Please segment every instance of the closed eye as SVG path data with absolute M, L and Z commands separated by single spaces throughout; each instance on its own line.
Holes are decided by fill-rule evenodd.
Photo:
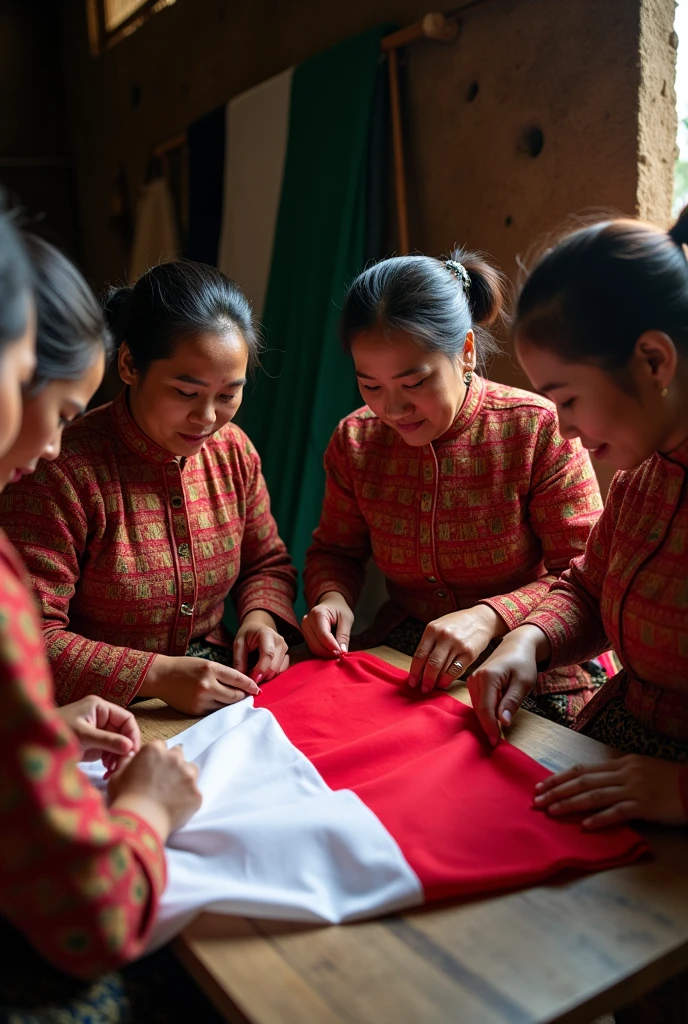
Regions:
M 194 398 L 198 396 L 198 392 L 190 393 L 184 391 L 176 387 L 175 389 L 179 395 L 185 398 Z
M 573 405 L 575 401 L 575 398 L 571 398 L 560 404 L 562 409 L 570 409 Z
M 362 385 L 363 390 L 370 392 L 376 392 L 380 390 L 380 386 L 379 386 Z
M 220 395 L 220 400 L 224 402 L 232 401 L 237 398 L 238 392 L 233 393 L 235 394 L 230 394 Z
M 420 388 L 425 382 L 427 378 L 419 381 L 414 384 L 410 385 L 403 385 L 404 388 L 408 390 L 415 390 Z

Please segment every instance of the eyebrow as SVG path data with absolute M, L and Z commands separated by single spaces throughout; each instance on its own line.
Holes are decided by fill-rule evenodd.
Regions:
M 414 367 L 400 373 L 393 375 L 392 380 L 430 371 L 428 366 L 421 366 L 419 367 Z M 372 376 L 356 370 L 356 376 L 360 378 L 371 379 L 377 379 Z
M 207 382 L 189 375 L 180 375 L 173 378 L 173 379 L 190 384 L 202 387 L 207 387 L 211 386 Z M 247 378 L 240 378 L 236 380 L 223 385 L 226 387 L 233 387 L 244 386 L 247 382 Z

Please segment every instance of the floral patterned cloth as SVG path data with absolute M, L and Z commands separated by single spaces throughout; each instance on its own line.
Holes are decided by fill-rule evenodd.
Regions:
M 133 814 L 109 813 L 101 796 L 78 770 L 79 749 L 73 736 L 54 708 L 51 678 L 35 608 L 24 581 L 21 564 L 6 538 L 0 531 L 0 916 L 14 925 L 49 963 L 76 976 L 92 977 L 134 958 L 144 950 L 165 881 L 165 857 L 158 835 L 144 820 Z
M 584 547 L 603 505 L 588 454 L 578 442 L 561 439 L 554 405 L 544 398 L 474 376 L 462 407 L 449 431 L 432 443 L 415 449 L 365 407 L 340 421 L 327 450 L 325 461 L 327 480 L 322 516 L 307 556 L 304 578 L 309 607 L 327 590 L 338 590 L 354 608 L 364 580 L 366 562 L 371 555 L 385 576 L 393 608 L 383 608 L 384 634 L 409 615 L 425 623 L 448 613 L 483 602 L 493 607 L 512 629 L 521 623 L 547 593 L 550 585 Z M 573 660 L 557 671 L 540 675 L 538 688 L 560 693 L 589 690 L 590 678 Z
M 205 638 L 225 642 L 221 623 L 225 599 L 231 591 L 240 619 L 251 610 L 264 609 L 274 616 L 283 634 L 292 642 L 302 640 L 292 609 L 297 575 L 273 519 L 257 452 L 240 429 L 230 423 L 211 437 L 197 455 L 179 461 L 145 435 L 130 417 L 125 391 L 114 402 L 92 412 L 65 430 L 61 454 L 53 463 L 41 462 L 36 473 L 7 488 L 0 498 L 0 523 L 23 556 L 41 604 L 45 641 L 53 671 L 58 703 L 67 703 L 92 692 L 126 706 L 136 695 L 155 654 L 185 655 L 190 641 Z

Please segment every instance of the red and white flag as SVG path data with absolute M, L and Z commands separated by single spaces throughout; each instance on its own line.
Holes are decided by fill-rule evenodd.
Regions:
M 491 749 L 471 708 L 438 691 L 424 697 L 405 686 L 406 674 L 369 654 L 350 654 L 337 661 L 308 661 L 297 665 L 266 685 L 261 696 L 220 710 L 171 740 L 170 745 L 182 744 L 184 755 L 198 764 L 203 806 L 190 822 L 170 838 L 168 845 L 169 880 L 151 947 L 165 943 L 202 910 L 245 916 L 334 923 L 360 919 L 449 897 L 465 897 L 536 884 L 567 871 L 592 871 L 629 863 L 648 851 L 643 838 L 626 826 L 599 833 L 584 832 L 578 820 L 554 819 L 532 808 L 533 786 L 550 772 L 506 741 Z

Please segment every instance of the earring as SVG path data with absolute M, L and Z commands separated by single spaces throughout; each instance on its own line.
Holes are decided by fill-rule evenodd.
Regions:
M 469 387 L 471 383 L 473 374 L 472 375 L 472 371 L 469 370 L 464 373 L 464 383 L 466 387 Z
M 668 394 L 668 388 L 664 387 L 661 391 L 660 393 L 662 398 L 666 398 Z

